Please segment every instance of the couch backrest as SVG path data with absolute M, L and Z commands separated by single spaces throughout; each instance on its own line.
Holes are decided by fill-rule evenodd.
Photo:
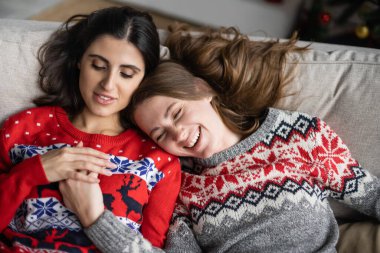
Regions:
M 294 109 L 318 116 L 327 122 L 339 135 L 348 146 L 354 158 L 358 160 L 361 165 L 372 173 L 380 177 L 380 61 L 380 50 L 364 50 L 351 48 L 351 50 L 325 51 L 313 50 L 301 56 L 294 54 L 294 61 L 298 61 L 297 70 L 294 81 L 287 87 L 290 93 L 295 93 L 295 95 L 287 97 L 280 104 L 285 108 Z M 358 213 L 340 204 L 336 201 L 330 200 L 336 216 L 350 219 L 358 217 Z
M 296 94 L 282 100 L 280 104 L 281 108 L 298 110 L 323 118 L 339 134 L 349 147 L 353 155 L 361 164 L 375 175 L 380 176 L 380 50 L 364 48 L 346 47 L 316 43 L 311 46 L 315 49 L 303 55 L 293 54 L 288 64 L 291 66 L 298 62 L 296 77 L 288 89 Z M 36 53 L 39 47 L 59 24 L 55 22 L 27 21 L 22 20 L 0 20 L 0 122 L 10 115 L 33 105 L 31 101 L 41 93 L 37 86 L 38 64 L 36 57 Z M 334 210 L 339 217 L 353 217 L 353 213 L 346 208 L 334 205 Z M 165 38 L 165 31 L 160 30 L 161 40 Z

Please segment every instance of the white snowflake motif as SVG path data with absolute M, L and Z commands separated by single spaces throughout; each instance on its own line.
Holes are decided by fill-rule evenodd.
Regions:
M 115 156 L 111 155 L 110 161 L 118 166 L 114 169 L 109 169 L 115 174 L 125 174 L 127 173 L 137 175 L 145 181 L 147 185 L 150 191 L 159 181 L 163 179 L 164 175 L 161 171 L 159 171 L 155 165 L 154 160 L 150 158 L 146 157 L 140 160 L 134 161 L 122 156 Z
M 30 158 L 34 156 L 39 154 L 41 155 L 51 150 L 55 149 L 59 149 L 70 145 L 62 143 L 60 144 L 55 144 L 45 147 L 30 145 L 19 145 L 15 144 L 15 145 L 10 151 L 10 157 L 13 164 L 16 164 L 28 158 Z
M 75 214 L 70 211 L 65 207 L 61 204 L 59 200 L 53 197 L 48 197 L 46 198 L 34 198 L 26 199 L 19 208 L 9 226 L 12 230 L 23 233 L 26 232 L 34 232 L 39 231 L 50 228 L 57 228 L 68 229 L 72 231 L 78 231 L 82 228 L 79 221 Z

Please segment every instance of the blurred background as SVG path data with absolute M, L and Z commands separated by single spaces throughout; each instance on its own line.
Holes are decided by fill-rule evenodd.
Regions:
M 26 19 L 50 21 L 63 21 L 75 14 L 85 14 L 104 7 L 128 5 L 151 13 L 158 28 L 165 29 L 172 23 L 176 21 L 189 24 L 194 30 L 206 26 L 216 27 L 221 26 L 237 26 L 241 32 L 250 35 L 265 37 L 288 38 L 294 31 L 298 31 L 301 40 L 313 41 L 369 47 L 380 48 L 380 0 L 0 0 L 0 18 Z

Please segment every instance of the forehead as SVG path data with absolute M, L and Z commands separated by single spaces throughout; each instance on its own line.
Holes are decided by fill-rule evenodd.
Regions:
M 174 103 L 176 103 L 181 100 L 179 100 L 171 97 L 161 96 L 154 96 L 144 100 L 143 102 L 138 105 L 137 105 L 136 109 L 134 113 L 134 117 L 136 121 L 137 124 L 139 124 L 140 119 L 144 119 L 144 122 L 148 120 L 153 122 L 163 117 L 167 111 L 168 107 Z
M 107 60 L 125 64 L 134 65 L 140 68 L 145 67 L 143 55 L 140 51 L 135 45 L 128 41 L 124 39 L 119 39 L 114 37 L 110 35 L 102 35 L 94 40 L 89 46 L 83 55 L 88 55 L 93 54 L 100 55 L 106 58 Z
M 148 108 L 151 110 L 149 111 L 154 111 L 159 114 L 162 113 L 166 112 L 167 108 L 168 107 L 172 104 L 181 101 L 181 100 L 172 97 L 166 96 L 157 95 L 149 98 L 148 98 L 141 103 L 138 107 L 139 108 Z

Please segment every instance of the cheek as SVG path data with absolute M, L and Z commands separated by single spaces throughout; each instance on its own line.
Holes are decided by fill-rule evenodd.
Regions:
M 96 83 L 96 72 L 95 74 L 91 73 L 89 73 L 89 71 L 84 68 L 83 67 L 79 74 L 79 87 L 81 91 L 92 86 L 92 85 Z
M 133 92 L 137 89 L 134 87 L 132 87 L 128 85 L 125 85 L 125 86 L 118 89 L 119 97 L 121 102 L 126 106 L 128 105 L 131 99 Z
M 136 109 L 133 117 L 136 124 L 138 128 L 139 128 L 145 133 L 148 135 L 149 135 L 149 126 L 153 124 L 147 119 L 150 119 L 149 110 L 145 110 L 141 109 L 140 111 L 140 107 L 139 105 Z
M 136 90 L 140 84 L 142 80 L 142 76 L 141 78 L 135 78 L 132 80 L 127 81 L 123 83 L 122 82 L 121 88 L 122 92 L 128 94 L 132 95 L 131 94 L 136 91 Z
M 168 142 L 158 144 L 162 149 L 169 153 L 174 155 L 179 156 L 183 155 L 180 151 L 180 149 L 176 146 L 174 142 L 172 142 L 168 141 Z

